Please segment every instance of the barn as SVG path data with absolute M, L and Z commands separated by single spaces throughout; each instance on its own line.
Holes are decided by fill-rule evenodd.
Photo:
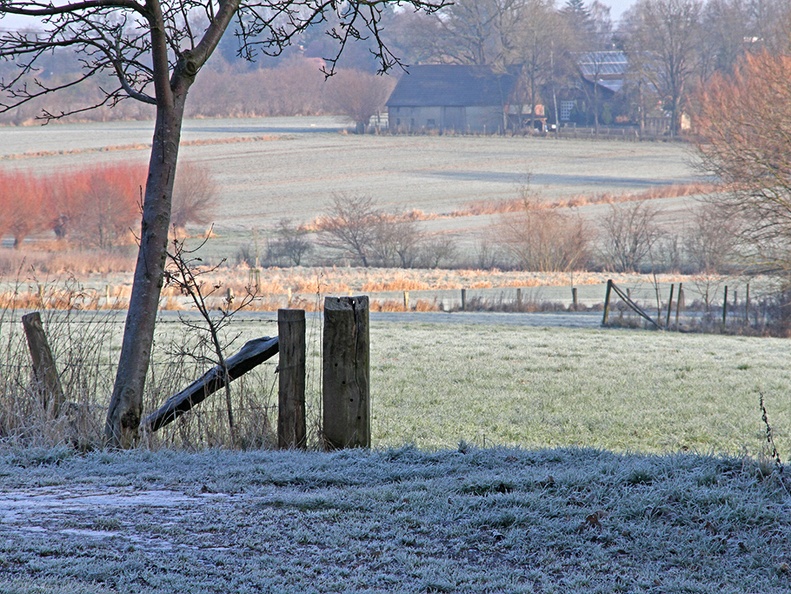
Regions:
M 468 133 L 502 133 L 509 125 L 509 114 L 513 109 L 509 104 L 516 88 L 517 78 L 512 72 L 498 72 L 487 66 L 434 64 L 410 66 L 408 73 L 402 76 L 387 102 L 388 119 L 390 131 L 395 133 L 428 131 Z

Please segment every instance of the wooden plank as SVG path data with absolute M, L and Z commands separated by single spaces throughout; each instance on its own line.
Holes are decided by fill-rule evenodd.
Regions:
M 31 312 L 21 317 L 32 360 L 34 376 L 42 399 L 42 403 L 45 410 L 51 408 L 52 416 L 57 417 L 65 398 L 51 350 L 43 326 L 39 312 Z
M 658 329 L 662 327 L 655 321 L 638 305 L 614 283 L 612 281 L 608 281 L 611 285 L 612 288 L 621 299 L 634 311 L 639 315 L 652 324 Z
M 326 297 L 324 305 L 323 369 L 323 434 L 326 448 L 369 447 L 371 442 L 370 421 L 369 307 L 368 296 L 353 297 Z
M 305 311 L 300 309 L 278 309 L 278 335 L 280 347 L 278 370 L 279 385 L 278 406 L 278 445 L 279 449 L 306 448 L 306 415 L 305 394 L 306 360 L 306 326 Z
M 221 389 L 226 385 L 222 368 L 218 365 L 190 384 L 187 388 L 172 396 L 156 411 L 145 418 L 142 424 L 148 431 L 156 431 L 170 423 L 215 392 Z M 262 337 L 247 342 L 238 353 L 226 359 L 229 380 L 234 380 L 278 353 L 279 349 L 279 338 Z

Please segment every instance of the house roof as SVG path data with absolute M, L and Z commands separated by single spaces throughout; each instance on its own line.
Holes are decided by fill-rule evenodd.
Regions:
M 461 107 L 472 106 L 501 106 L 511 94 L 517 80 L 513 74 L 495 72 L 488 66 L 450 65 L 412 65 L 406 74 L 401 77 L 387 102 L 387 107 L 418 107 L 441 106 Z
M 583 77 L 590 82 L 598 85 L 615 93 L 622 89 L 628 68 L 628 60 L 626 54 L 621 51 L 596 51 L 581 54 L 578 59 L 578 66 Z

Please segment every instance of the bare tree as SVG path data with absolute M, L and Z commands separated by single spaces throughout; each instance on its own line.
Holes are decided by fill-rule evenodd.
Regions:
M 698 98 L 700 107 L 697 119 L 699 137 L 698 147 L 702 169 L 716 175 L 722 182 L 724 191 L 716 197 L 723 216 L 737 222 L 742 250 L 757 271 L 782 273 L 786 278 L 791 270 L 791 135 L 789 128 L 791 117 L 791 56 L 761 53 L 746 56 L 731 76 L 715 75 Z
M 670 132 L 677 135 L 681 128 L 681 116 L 686 108 L 692 85 L 699 70 L 702 0 L 639 0 L 625 15 L 623 30 L 626 40 L 626 48 L 631 68 L 636 72 L 635 76 L 642 81 L 647 81 L 659 95 L 671 117 Z
M 610 211 L 602 223 L 601 247 L 603 259 L 608 267 L 615 271 L 639 271 L 645 259 L 649 256 L 654 245 L 661 236 L 661 232 L 656 222 L 657 210 L 654 206 L 644 201 L 611 206 Z
M 4 0 L 2 6 L 3 13 L 27 17 L 40 28 L 0 33 L 0 58 L 17 62 L 16 75 L 1 82 L 0 112 L 12 110 L 51 93 L 61 91 L 103 75 L 112 75 L 116 84 L 104 87 L 100 105 L 113 105 L 130 98 L 155 107 L 156 118 L 144 200 L 137 262 L 114 389 L 109 408 L 105 433 L 109 443 L 126 448 L 136 442 L 142 410 L 143 392 L 150 359 L 154 330 L 165 265 L 172 204 L 172 196 L 184 110 L 190 88 L 229 27 L 235 22 L 240 57 L 253 59 L 260 54 L 277 55 L 310 25 L 323 23 L 325 12 L 333 10 L 335 25 L 326 32 L 338 43 L 339 53 L 349 41 L 369 35 L 377 41 L 381 40 L 379 23 L 386 0 L 341 2 L 316 0 L 267 1 L 223 0 L 200 2 L 196 0 L 76 0 L 53 3 L 46 0 Z M 78 54 L 83 70 L 71 79 L 50 81 L 37 77 L 37 66 L 46 56 L 64 49 Z M 373 49 L 384 71 L 399 62 L 381 41 Z M 57 118 L 96 107 L 96 104 L 66 111 L 48 110 L 42 117 Z M 407 3 L 417 8 L 436 9 L 442 4 L 412 0 Z M 337 55 L 330 59 L 330 72 L 334 67 Z
M 395 80 L 391 78 L 378 76 L 358 70 L 338 70 L 335 76 L 328 82 L 328 92 L 330 103 L 335 110 L 348 117 L 355 122 L 357 134 L 361 134 L 365 132 L 371 117 L 383 109 L 387 100 L 395 85 Z

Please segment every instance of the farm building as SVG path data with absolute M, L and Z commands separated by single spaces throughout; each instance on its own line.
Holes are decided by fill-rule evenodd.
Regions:
M 526 110 L 516 99 L 517 77 L 513 71 L 497 72 L 487 66 L 445 65 L 421 65 L 410 67 L 409 72 L 401 78 L 387 102 L 389 127 L 392 132 L 411 132 L 436 130 L 440 132 L 452 131 L 464 133 L 498 133 L 523 126 L 526 119 L 521 116 Z M 542 126 L 544 117 L 535 117 Z M 531 109 L 527 106 L 527 114 Z

